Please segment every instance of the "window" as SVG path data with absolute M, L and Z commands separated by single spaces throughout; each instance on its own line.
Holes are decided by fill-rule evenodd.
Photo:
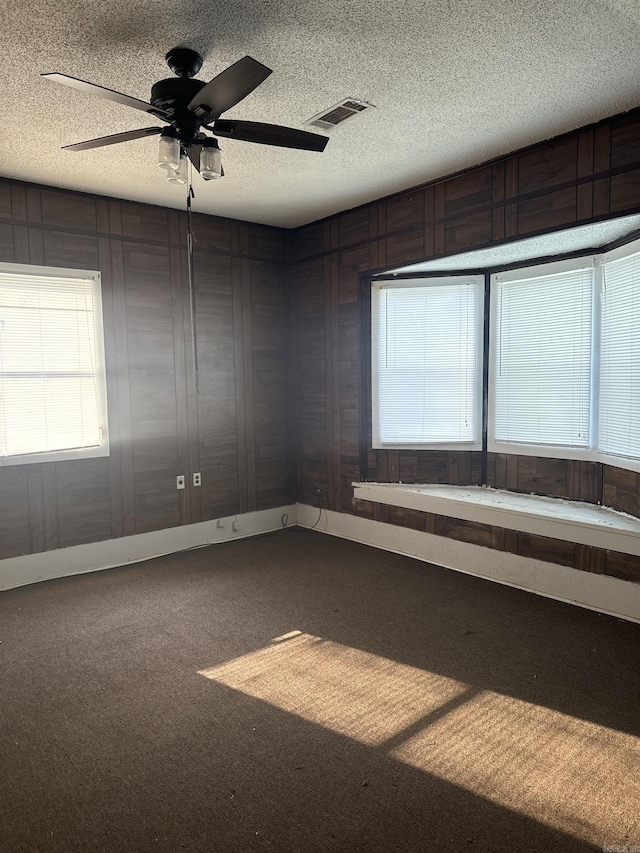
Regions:
M 589 448 L 591 432 L 592 336 L 594 290 L 592 262 L 581 268 L 579 262 L 572 261 L 499 274 L 492 277 L 491 299 L 493 303 L 491 396 L 490 409 L 493 414 L 492 435 L 496 443 L 520 443 L 572 448 Z
M 537 266 L 491 276 L 491 297 L 489 450 L 544 456 L 598 460 L 640 471 L 640 244 L 635 243 L 609 253 L 579 260 Z
M 373 446 L 379 448 L 432 448 L 479 449 L 481 444 L 482 357 L 484 275 L 375 282 L 372 291 L 372 368 Z
M 95 272 L 18 265 L 0 264 L 0 466 L 108 455 L 104 353 L 102 329 L 100 274 Z
M 374 279 L 372 286 L 372 433 L 373 448 L 422 449 L 481 449 L 483 433 L 489 451 L 605 462 L 640 472 L 640 240 L 615 249 L 558 262 L 540 262 L 490 275 L 490 320 L 487 340 L 483 340 L 483 282 L 492 270 L 444 272 L 445 263 L 467 270 L 475 260 L 499 261 L 500 247 L 431 262 L 396 271 Z M 524 250 L 524 244 L 513 244 L 512 255 Z M 483 371 L 487 404 L 483 413 Z
M 599 380 L 598 447 L 605 453 L 640 459 L 640 252 L 629 255 L 629 246 L 606 255 L 603 271 L 601 302 L 601 326 Z

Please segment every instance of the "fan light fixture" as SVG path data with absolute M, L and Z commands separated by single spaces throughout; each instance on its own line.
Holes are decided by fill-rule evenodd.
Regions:
M 172 183 L 179 184 L 186 184 L 188 179 L 188 160 L 186 155 L 182 152 L 179 157 L 178 167 L 177 169 L 167 168 L 167 180 Z
M 295 128 L 255 121 L 242 121 L 234 119 L 220 119 L 221 115 L 244 99 L 271 75 L 271 69 L 249 56 L 239 59 L 207 83 L 194 77 L 202 66 L 203 59 L 197 51 L 184 47 L 174 47 L 165 57 L 167 64 L 176 76 L 153 84 L 149 102 L 55 71 L 41 74 L 47 79 L 86 93 L 144 112 L 165 123 L 165 127 L 144 127 L 63 146 L 68 151 L 82 151 L 156 135 L 161 137 L 157 165 L 168 172 L 178 172 L 182 169 L 181 158 L 186 155 L 200 172 L 200 158 L 204 156 L 206 180 L 224 177 L 217 137 L 307 151 L 324 151 L 329 137 Z
M 187 180 L 188 174 L 188 158 L 198 165 L 198 169 L 203 179 L 208 181 L 222 177 L 224 173 L 221 161 L 221 151 L 217 139 L 200 136 L 196 142 L 198 153 L 193 157 L 191 151 L 183 147 L 172 128 L 165 128 L 159 140 L 158 159 L 158 167 L 166 172 L 167 180 L 172 183 L 184 184 Z
M 196 51 L 183 47 L 175 47 L 167 53 L 165 59 L 175 77 L 161 80 L 153 85 L 149 102 L 58 72 L 42 73 L 42 77 L 80 91 L 100 97 L 141 111 L 165 123 L 165 127 L 152 126 L 89 140 L 62 147 L 71 151 L 84 151 L 156 135 L 160 136 L 157 162 L 171 183 L 186 185 L 189 180 L 188 160 L 206 181 L 224 176 L 217 137 L 307 151 L 323 152 L 329 137 L 283 126 L 251 121 L 220 119 L 221 115 L 244 99 L 269 77 L 271 70 L 250 56 L 243 57 L 206 83 L 195 78 L 203 63 L 203 57 Z M 191 201 L 195 194 L 190 184 L 187 194 L 187 244 L 191 324 L 191 338 L 195 389 L 198 394 L 198 357 L 195 320 L 195 295 L 193 269 L 193 234 L 191 224 Z M 207 136 L 205 130 L 216 136 Z
M 185 184 L 188 176 L 187 157 L 206 181 L 224 176 L 217 137 L 230 138 L 239 141 L 316 152 L 323 152 L 329 137 L 288 127 L 252 121 L 220 119 L 221 115 L 244 99 L 269 77 L 271 70 L 250 56 L 243 57 L 206 83 L 195 78 L 203 63 L 203 57 L 195 51 L 184 47 L 175 47 L 166 54 L 166 62 L 176 76 L 156 82 L 152 87 L 149 102 L 58 72 L 44 73 L 43 77 L 66 86 L 142 111 L 165 123 L 165 127 L 151 126 L 64 146 L 65 150 L 82 151 L 156 135 L 160 137 L 157 163 L 172 183 Z
M 181 153 L 179 141 L 171 129 L 165 129 L 159 139 L 158 162 L 158 167 L 169 172 L 178 170 L 180 166 L 180 157 Z
M 216 179 L 222 177 L 223 173 L 221 161 L 221 151 L 219 147 L 217 139 L 207 139 L 203 144 L 200 156 L 200 174 L 206 180 Z

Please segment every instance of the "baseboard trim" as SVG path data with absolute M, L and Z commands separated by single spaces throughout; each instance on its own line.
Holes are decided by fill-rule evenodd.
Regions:
M 281 529 L 283 516 L 286 512 L 288 527 L 296 524 L 296 504 L 281 507 L 253 512 L 140 534 L 4 559 L 0 561 L 0 590 L 6 590 L 46 580 L 97 571 L 138 562 L 198 547 L 250 537 Z M 233 530 L 234 520 L 238 525 L 238 531 Z
M 319 519 L 317 507 L 296 504 L 115 539 L 0 560 L 0 590 L 6 590 L 42 581 L 108 569 L 207 545 L 247 538 L 280 529 L 285 512 L 288 526 L 299 526 L 399 554 L 627 620 L 640 623 L 640 585 L 615 578 L 586 572 L 542 561 L 343 513 L 323 510 Z M 238 521 L 238 531 L 231 529 L 234 520 Z
M 463 542 L 432 534 L 363 518 L 345 513 L 323 510 L 318 520 L 318 508 L 298 503 L 296 513 L 297 525 L 399 554 L 520 589 L 560 601 L 635 622 L 640 622 L 640 585 L 612 577 L 596 574 Z

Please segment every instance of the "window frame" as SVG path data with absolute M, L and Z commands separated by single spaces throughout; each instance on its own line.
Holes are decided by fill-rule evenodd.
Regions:
M 476 451 L 483 450 L 483 421 L 484 333 L 486 302 L 485 277 L 483 273 L 462 271 L 440 275 L 422 275 L 383 277 L 378 277 L 370 283 L 371 311 L 371 356 L 370 360 L 371 400 L 371 445 L 373 450 L 443 450 Z M 378 353 L 379 331 L 376 303 L 377 294 L 381 288 L 421 287 L 433 285 L 459 284 L 461 279 L 472 280 L 480 292 L 477 322 L 476 355 L 476 392 L 475 396 L 476 436 L 470 441 L 422 442 L 418 443 L 384 442 L 379 437 L 379 403 L 378 380 Z
M 0 455 L 0 467 L 108 457 L 110 453 L 107 394 L 107 385 L 102 298 L 101 273 L 96 270 L 88 270 L 15 263 L 0 263 L 0 273 L 11 273 L 45 277 L 50 279 L 61 278 L 87 279 L 91 281 L 93 289 L 98 413 L 101 426 L 101 436 L 99 444 L 84 447 L 56 450 L 46 450 L 22 454 Z
M 599 314 L 597 306 L 599 298 L 599 282 L 596 278 L 593 283 L 591 314 L 590 384 L 589 399 L 589 437 L 590 443 L 588 447 L 577 447 L 568 445 L 510 441 L 495 438 L 496 388 L 497 360 L 498 356 L 498 300 L 497 295 L 498 285 L 505 281 L 512 282 L 519 280 L 523 281 L 581 269 L 597 269 L 599 256 L 590 253 L 576 258 L 559 261 L 545 261 L 525 266 L 512 268 L 507 272 L 490 272 L 490 293 L 488 371 L 487 448 L 489 452 L 543 457 L 593 461 L 593 443 L 595 433 L 594 414 L 595 410 L 594 401 L 597 390 L 594 353 L 596 349 L 599 335 Z
M 598 426 L 600 406 L 599 393 L 601 358 L 600 346 L 602 315 L 603 271 L 606 264 L 612 261 L 640 253 L 640 240 L 633 239 L 615 248 L 598 252 L 591 251 L 564 261 L 542 261 L 522 267 L 511 267 L 507 275 L 512 281 L 517 271 L 517 278 L 533 277 L 535 272 L 543 269 L 557 271 L 593 267 L 590 420 L 590 447 L 580 448 L 563 445 L 554 445 L 500 441 L 495 439 L 495 379 L 497 355 L 496 343 L 497 309 L 494 282 L 499 281 L 502 273 L 492 270 L 490 280 L 490 322 L 488 363 L 489 373 L 489 389 L 487 421 L 488 451 L 506 454 L 598 462 L 640 473 L 640 457 L 623 456 L 598 449 Z
M 605 282 L 604 269 L 607 263 L 633 255 L 640 254 L 640 239 L 635 239 L 601 253 L 600 258 L 598 286 L 598 296 L 599 328 L 604 315 L 601 302 L 604 292 Z M 636 472 L 640 474 L 640 456 L 636 457 L 619 455 L 614 453 L 597 450 L 598 461 Z M 601 360 L 601 341 L 599 332 L 598 338 L 596 386 L 599 393 Z M 596 417 L 597 419 L 599 414 L 599 405 Z

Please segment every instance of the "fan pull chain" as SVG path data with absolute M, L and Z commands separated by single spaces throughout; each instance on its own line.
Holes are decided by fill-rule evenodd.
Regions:
M 196 397 L 199 396 L 199 376 L 197 342 L 195 315 L 195 292 L 194 275 L 193 252 L 193 243 L 195 239 L 192 227 L 192 208 L 191 201 L 195 196 L 190 179 L 187 197 L 187 238 L 188 260 L 188 272 L 190 307 L 190 319 L 194 386 Z

